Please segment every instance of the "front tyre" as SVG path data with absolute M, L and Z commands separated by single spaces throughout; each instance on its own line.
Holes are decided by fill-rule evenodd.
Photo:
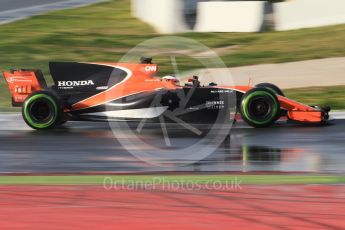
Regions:
M 275 121 L 279 119 L 280 115 L 280 104 L 278 99 L 276 95 L 271 90 L 264 88 L 254 88 L 243 94 L 241 102 L 240 111 L 242 118 L 245 122 L 251 126 L 258 128 L 271 126 Z
M 285 96 L 282 90 L 277 86 L 273 84 L 269 83 L 261 83 L 254 86 L 257 88 L 266 88 L 271 90 L 278 95 L 282 96 L 286 97 Z
M 34 129 L 40 130 L 49 129 L 53 128 L 61 122 L 62 114 L 63 110 L 62 108 L 62 104 L 59 99 L 57 95 L 52 92 L 48 91 L 37 91 L 30 95 L 25 101 L 22 108 L 22 114 L 23 118 L 27 125 Z

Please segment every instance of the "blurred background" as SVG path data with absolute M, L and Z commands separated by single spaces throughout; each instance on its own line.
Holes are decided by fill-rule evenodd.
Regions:
M 219 1 L 173 0 L 156 1 L 152 0 L 123 0 L 105 1 L 89 0 L 55 1 L 41 0 L 19 1 L 0 0 L 0 69 L 31 68 L 41 69 L 49 79 L 48 62 L 52 60 L 69 61 L 107 61 L 116 62 L 129 50 L 141 42 L 160 35 L 176 35 L 194 39 L 206 45 L 216 52 L 230 69 L 237 84 L 247 84 L 249 79 L 253 77 L 253 84 L 264 81 L 270 81 L 284 88 L 298 88 L 313 87 L 306 90 L 288 90 L 287 95 L 306 103 L 319 104 L 328 104 L 337 109 L 344 109 L 342 92 L 345 81 L 343 77 L 345 48 L 344 1 L 340 0 L 327 1 L 323 0 L 261 1 Z M 0 80 L 0 111 L 14 110 L 10 107 L 9 94 L 5 87 L 5 82 Z M 176 60 L 180 70 L 190 70 L 201 68 L 200 64 L 187 57 L 181 57 Z M 153 60 L 160 65 L 161 74 L 172 73 L 173 69 L 167 57 L 161 56 Z M 255 64 L 286 63 L 290 64 L 268 66 Z M 314 62 L 290 62 L 315 59 L 324 59 Z M 337 59 L 328 58 L 341 57 Z

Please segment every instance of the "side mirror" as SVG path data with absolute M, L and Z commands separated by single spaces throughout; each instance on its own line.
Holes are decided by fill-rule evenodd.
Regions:
M 141 57 L 140 59 L 140 63 L 143 64 L 152 64 L 152 58 L 150 57 Z

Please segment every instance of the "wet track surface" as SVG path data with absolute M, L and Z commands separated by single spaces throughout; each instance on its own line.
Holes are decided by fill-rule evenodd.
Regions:
M 179 161 L 170 156 L 168 164 L 152 164 L 152 159 L 140 159 L 128 152 L 128 146 L 123 146 L 120 139 L 131 139 L 130 135 L 126 134 L 114 137 L 108 123 L 74 122 L 67 123 L 64 127 L 57 130 L 43 132 L 29 130 L 18 115 L 1 115 L 0 140 L 0 173 L 48 173 L 105 172 L 145 172 L 168 171 L 233 171 L 242 172 L 261 171 L 284 172 L 316 172 L 343 173 L 345 160 L 345 120 L 341 119 L 334 120 L 331 125 L 324 127 L 303 127 L 295 125 L 278 124 L 274 127 L 262 129 L 254 129 L 242 124 L 238 123 L 231 129 L 231 133 L 216 150 L 205 158 L 197 161 Z M 180 127 L 168 128 L 172 148 L 177 148 L 187 143 L 191 143 L 199 138 Z M 157 128 L 153 127 L 149 133 L 141 134 L 141 138 L 153 140 L 158 143 L 162 136 L 160 129 L 152 134 Z M 159 150 L 153 148 L 154 154 L 162 154 Z M 135 147 L 139 149 L 143 148 L 138 142 Z

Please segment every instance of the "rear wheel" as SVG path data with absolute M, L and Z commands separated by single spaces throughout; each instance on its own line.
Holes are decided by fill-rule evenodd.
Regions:
M 30 95 L 25 101 L 22 108 L 22 115 L 24 120 L 31 128 L 40 130 L 53 128 L 61 122 L 62 114 L 63 110 L 62 109 L 62 104 L 57 96 L 53 92 L 47 91 L 37 91 Z
M 280 104 L 278 100 L 276 95 L 270 90 L 265 88 L 253 88 L 244 94 L 241 101 L 240 111 L 243 120 L 250 125 L 257 128 L 271 126 L 280 116 Z

